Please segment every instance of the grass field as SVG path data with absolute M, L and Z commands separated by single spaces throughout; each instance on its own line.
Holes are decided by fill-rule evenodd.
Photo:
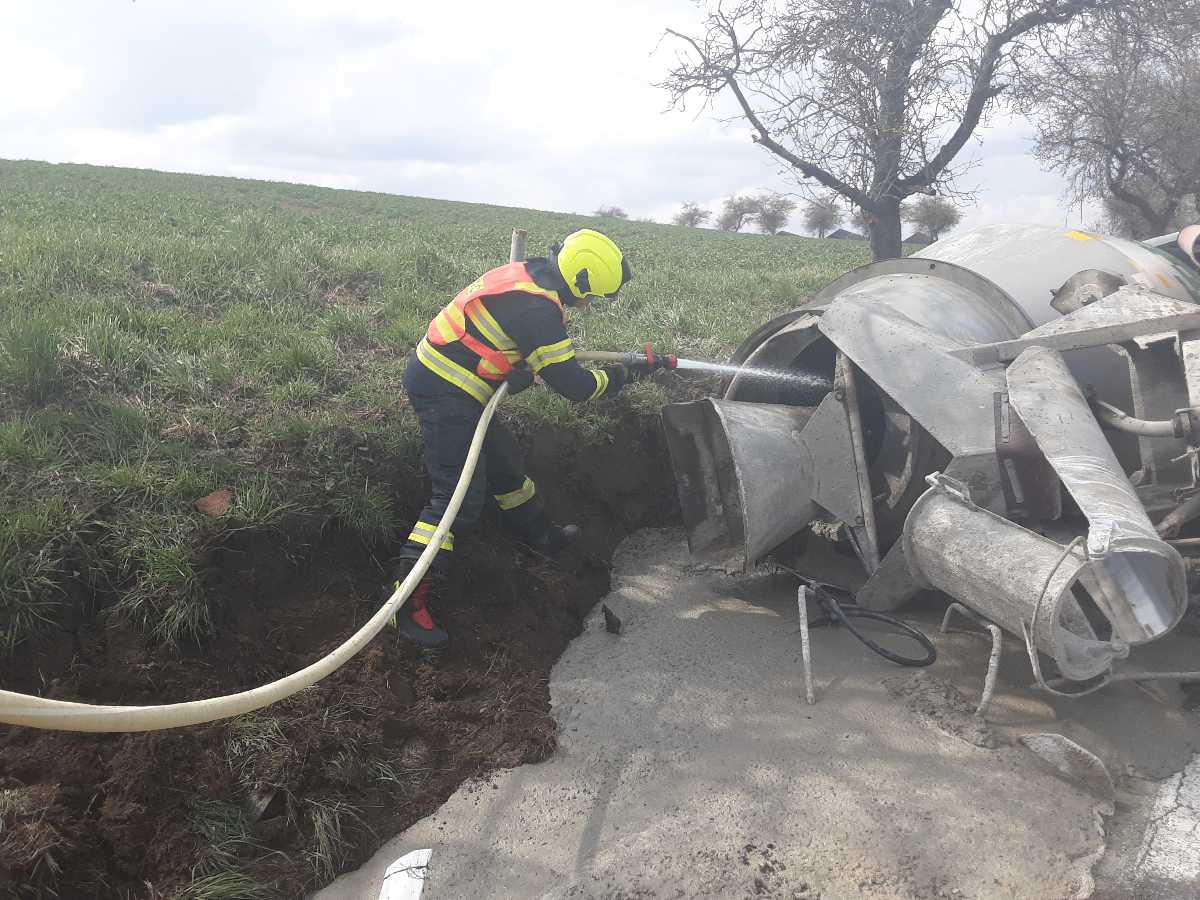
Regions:
M 743 235 L 314 187 L 81 166 L 0 161 L 0 652 L 9 652 L 30 635 L 103 596 L 105 614 L 121 617 L 163 642 L 202 638 L 214 628 L 203 572 L 207 551 L 242 529 L 278 529 L 286 541 L 300 520 L 356 530 L 368 541 L 392 540 L 406 528 L 394 512 L 395 492 L 413 487 L 376 481 L 344 451 L 346 444 L 369 440 L 394 459 L 413 484 L 419 472 L 419 436 L 399 388 L 404 356 L 441 304 L 479 273 L 505 261 L 511 227 L 529 228 L 531 256 L 573 227 L 601 227 L 627 249 L 636 277 L 617 306 L 572 319 L 579 345 L 594 349 L 633 349 L 645 342 L 694 358 L 722 358 L 758 323 L 797 304 L 827 281 L 868 258 L 865 244 Z M 513 399 L 506 414 L 524 422 L 562 424 L 586 440 L 602 441 L 613 406 L 573 407 L 542 390 Z M 218 519 L 197 512 L 193 501 L 219 488 L 231 488 L 236 503 Z M 659 404 L 662 394 L 651 383 L 614 403 Z

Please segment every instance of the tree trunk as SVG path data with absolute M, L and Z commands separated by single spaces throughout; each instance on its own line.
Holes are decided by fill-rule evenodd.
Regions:
M 870 231 L 871 247 L 874 261 L 900 257 L 902 255 L 900 206 L 898 201 L 878 205 L 874 211 Z

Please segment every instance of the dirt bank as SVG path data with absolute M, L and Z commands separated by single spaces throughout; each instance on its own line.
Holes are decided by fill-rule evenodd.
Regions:
M 447 654 L 430 661 L 386 634 L 333 676 L 286 702 L 227 723 L 152 734 L 95 736 L 0 728 L 0 896 L 83 898 L 112 897 L 296 897 L 367 859 L 383 841 L 437 808 L 464 780 L 491 770 L 544 759 L 557 744 L 547 688 L 548 672 L 597 598 L 608 590 L 608 565 L 613 549 L 630 531 L 676 517 L 673 487 L 655 416 L 626 417 L 605 444 L 587 444 L 549 429 L 523 435 L 530 470 L 552 516 L 584 527 L 582 546 L 557 564 L 533 555 L 492 531 L 460 537 L 461 591 L 438 610 L 455 641 Z M 0 684 L 15 690 L 93 702 L 145 703 L 192 699 L 254 686 L 303 666 L 344 640 L 374 610 L 385 556 L 344 533 L 309 534 L 309 552 L 254 533 L 212 555 L 208 575 L 218 589 L 219 635 L 203 646 L 164 650 L 102 614 L 86 616 L 74 627 L 26 645 L 0 665 Z M 409 517 L 424 499 L 425 486 L 416 484 L 397 503 Z

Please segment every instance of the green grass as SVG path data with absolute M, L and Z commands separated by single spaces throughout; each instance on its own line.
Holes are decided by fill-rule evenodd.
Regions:
M 512 227 L 529 228 L 531 255 L 578 226 L 602 227 L 626 249 L 636 276 L 619 303 L 570 317 L 580 347 L 629 350 L 649 341 L 666 351 L 696 358 L 724 358 L 757 323 L 796 305 L 844 270 L 867 261 L 865 244 L 728 234 L 634 222 L 273 183 L 70 165 L 0 161 L 0 654 L 58 620 L 72 578 L 111 596 L 110 610 L 163 642 L 202 639 L 214 629 L 206 572 L 208 553 L 237 529 L 271 529 L 299 546 L 330 524 L 377 545 L 403 531 L 392 500 L 420 475 L 420 440 L 401 388 L 403 358 L 448 297 L 483 271 L 505 261 Z M 513 399 L 504 416 L 573 430 L 581 440 L 603 445 L 618 415 L 651 412 L 666 399 L 658 387 L 646 384 L 615 401 L 576 407 L 542 390 Z M 223 487 L 236 498 L 229 514 L 215 519 L 195 510 L 194 500 Z
M 303 808 L 312 835 L 305 852 L 305 856 L 318 884 L 325 884 L 333 880 L 355 845 L 356 833 L 366 828 L 360 810 L 340 800 L 309 799 L 304 801 Z
M 255 839 L 252 826 L 242 809 L 230 803 L 211 800 L 198 800 L 193 803 L 191 822 L 192 828 L 202 840 L 202 850 L 193 868 L 191 881 L 175 894 L 175 900 L 270 900 L 280 895 L 273 887 L 260 881 L 245 870 L 247 865 L 271 855 L 271 851 Z
M 62 372 L 58 357 L 60 336 L 57 324 L 52 318 L 34 310 L 27 310 L 24 315 L 18 315 L 17 309 L 8 310 L 0 331 L 0 381 L 33 402 L 43 401 L 59 388 L 62 380 Z
M 262 884 L 250 875 L 234 870 L 228 870 L 195 877 L 190 884 L 175 894 L 175 900 L 270 900 L 279 896 L 273 888 Z

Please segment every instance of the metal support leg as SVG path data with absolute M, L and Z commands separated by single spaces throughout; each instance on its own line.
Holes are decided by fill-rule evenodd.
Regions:
M 1003 642 L 1002 631 L 996 624 L 989 621 L 970 609 L 956 602 L 952 602 L 947 608 L 939 632 L 944 635 L 950 631 L 948 627 L 952 613 L 957 612 L 989 632 L 993 641 L 981 698 L 975 714 L 982 718 L 991 702 L 995 689 Z M 976 633 L 962 630 L 955 630 L 959 633 Z
M 815 703 L 815 698 L 812 683 L 810 647 L 810 640 L 807 610 L 807 588 L 803 584 L 798 587 L 798 610 L 801 636 L 803 671 L 807 704 L 811 705 Z

